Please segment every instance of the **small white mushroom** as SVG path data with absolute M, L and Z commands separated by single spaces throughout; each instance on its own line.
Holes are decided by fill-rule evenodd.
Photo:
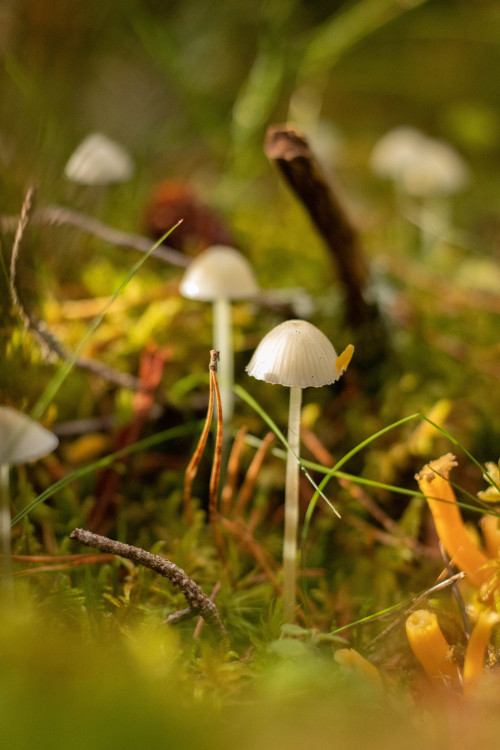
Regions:
M 11 465 L 17 465 L 40 459 L 54 450 L 58 444 L 58 438 L 52 433 L 24 414 L 10 407 L 0 406 L 0 539 L 2 546 L 2 580 L 4 584 L 10 582 L 10 544 L 11 534 L 10 523 L 9 470 Z
M 434 195 L 450 195 L 458 192 L 466 186 L 468 179 L 468 168 L 463 159 L 453 147 L 443 141 L 427 138 L 423 142 L 417 157 L 403 169 L 400 176 L 402 187 L 408 194 L 422 197 Z
M 408 126 L 403 126 L 392 129 L 378 140 L 371 153 L 370 164 L 374 173 L 381 177 L 398 181 L 406 168 L 417 161 L 426 139 L 425 135 L 415 128 Z
M 288 430 L 288 445 L 285 490 L 285 522 L 283 556 L 284 590 L 284 606 L 285 616 L 288 621 L 293 618 L 295 607 L 297 536 L 299 509 L 299 483 L 300 421 L 302 389 L 308 387 L 319 387 L 335 382 L 344 373 L 355 349 L 351 345 L 338 357 L 332 344 L 318 328 L 306 321 L 300 320 L 289 320 L 277 326 L 264 337 L 256 349 L 246 369 L 249 375 L 269 383 L 290 387 Z
M 466 163 L 453 147 L 443 141 L 430 138 L 412 127 L 401 127 L 390 131 L 378 141 L 372 152 L 370 161 L 373 171 L 382 178 L 392 178 L 398 199 L 402 202 L 405 213 L 415 216 L 414 220 L 420 230 L 421 246 L 424 251 L 431 249 L 437 239 L 449 230 L 451 223 L 450 215 L 451 207 L 449 197 L 463 189 L 468 182 L 468 169 Z M 408 204 L 408 197 L 415 205 Z
M 134 164 L 129 154 L 122 146 L 101 133 L 96 132 L 89 135 L 79 144 L 69 159 L 65 167 L 65 174 L 68 179 L 76 183 L 86 185 L 103 185 L 124 182 L 131 178 L 134 170 Z
M 224 420 L 230 423 L 233 413 L 233 398 L 234 363 L 232 337 L 231 301 L 255 298 L 259 294 L 259 289 L 254 273 L 248 260 L 234 248 L 223 245 L 213 245 L 196 257 L 191 263 L 185 272 L 179 287 L 181 294 L 188 298 L 213 302 L 213 347 L 220 352 L 219 369 L 219 380 Z

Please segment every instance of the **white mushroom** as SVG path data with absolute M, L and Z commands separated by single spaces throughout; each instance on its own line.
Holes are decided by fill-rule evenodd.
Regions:
M 22 464 L 39 459 L 53 451 L 58 445 L 58 438 L 52 433 L 24 414 L 12 408 L 3 406 L 0 409 L 0 539 L 2 546 L 2 580 L 4 584 L 10 582 L 10 546 L 11 532 L 10 525 L 11 519 L 9 489 L 9 470 L 11 465 Z
M 89 135 L 79 144 L 69 159 L 65 167 L 65 174 L 68 179 L 79 184 L 88 185 L 103 185 L 124 182 L 131 178 L 134 170 L 134 164 L 129 154 L 122 146 L 101 133 L 96 132 Z
M 285 522 L 283 556 L 284 580 L 284 607 L 286 620 L 292 620 L 295 609 L 297 535 L 299 509 L 299 484 L 300 420 L 302 389 L 308 387 L 320 387 L 334 382 L 340 378 L 349 363 L 354 349 L 350 344 L 338 358 L 332 344 L 318 328 L 306 321 L 300 320 L 291 320 L 278 325 L 263 338 L 254 353 L 247 368 L 248 375 L 270 383 L 290 387 L 288 430 L 288 445 L 285 491 Z
M 436 237 L 444 235 L 450 229 L 450 205 L 449 196 L 460 191 L 466 186 L 468 179 L 468 168 L 464 161 L 454 148 L 445 142 L 428 137 L 416 129 L 409 127 L 400 127 L 390 131 L 379 140 L 372 151 L 370 162 L 374 172 L 381 177 L 392 179 L 399 200 L 413 199 L 414 206 L 404 205 L 405 213 L 411 212 L 420 230 L 421 244 L 425 251 L 433 246 Z
M 418 130 L 409 126 L 401 126 L 391 130 L 379 139 L 373 149 L 370 159 L 370 164 L 374 173 L 381 177 L 397 181 L 408 166 L 417 161 L 422 148 L 426 140 L 426 136 Z
M 417 158 L 407 165 L 402 171 L 400 176 L 402 187 L 408 194 L 423 197 L 433 195 L 447 195 L 457 193 L 466 186 L 468 179 L 468 169 L 463 159 L 453 147 L 443 141 L 427 138 L 423 143 Z
M 224 420 L 230 423 L 233 413 L 233 395 L 234 367 L 232 338 L 231 301 L 254 298 L 260 292 L 255 276 L 248 260 L 234 248 L 223 245 L 213 245 L 203 252 L 192 261 L 183 276 L 179 289 L 184 297 L 213 302 L 213 347 L 220 352 L 219 369 L 219 379 Z

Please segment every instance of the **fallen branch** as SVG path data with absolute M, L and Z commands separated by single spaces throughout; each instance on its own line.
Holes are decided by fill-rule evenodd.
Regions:
M 267 158 L 275 164 L 290 187 L 307 210 L 315 226 L 327 245 L 336 263 L 339 275 L 346 292 L 346 310 L 348 321 L 351 325 L 358 325 L 373 317 L 373 312 L 362 296 L 368 281 L 369 269 L 360 247 L 357 233 L 332 189 L 327 182 L 304 134 L 292 126 L 286 124 L 271 126 L 267 131 L 264 148 Z
M 365 295 L 369 282 L 369 267 L 362 250 L 358 234 L 331 187 L 327 182 L 304 134 L 292 126 L 287 124 L 269 127 L 267 131 L 264 148 L 266 156 L 274 163 L 296 196 L 306 209 L 314 225 L 326 244 L 336 265 L 339 278 L 345 291 L 345 322 L 352 327 L 355 341 L 357 370 L 363 380 L 363 387 L 370 392 L 377 392 L 381 383 L 379 364 L 385 360 L 390 350 L 390 340 L 378 305 L 367 301 Z
M 106 553 L 114 554 L 130 560 L 136 564 L 144 566 L 169 579 L 174 586 L 178 587 L 188 602 L 188 608 L 172 614 L 166 622 L 174 623 L 197 616 L 201 616 L 210 625 L 216 630 L 220 637 L 224 637 L 227 633 L 221 620 L 216 606 L 195 582 L 180 568 L 172 562 L 166 559 L 148 552 L 140 548 L 119 542 L 83 529 L 77 528 L 70 534 L 70 538 Z
M 31 225 L 48 225 L 55 226 L 70 225 L 95 236 L 113 245 L 134 249 L 144 253 L 149 252 L 153 243 L 151 239 L 135 234 L 122 231 L 106 225 L 102 222 L 72 209 L 56 205 L 49 205 L 34 211 L 30 219 Z M 169 247 L 162 245 L 151 252 L 151 257 L 156 257 L 175 266 L 186 267 L 191 259 L 182 253 Z M 0 216 L 0 228 L 6 232 L 15 232 L 19 221 L 19 217 L 5 216 Z

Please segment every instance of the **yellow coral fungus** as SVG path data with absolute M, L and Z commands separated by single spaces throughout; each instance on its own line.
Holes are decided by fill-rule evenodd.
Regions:
M 489 503 L 496 503 L 500 502 L 500 491 L 496 486 L 488 482 L 489 486 L 485 491 L 481 491 L 477 493 L 480 500 Z M 486 468 L 490 478 L 498 485 L 500 484 L 500 460 L 497 464 L 490 462 L 486 462 Z
M 483 672 L 487 645 L 491 634 L 492 629 L 499 621 L 497 614 L 491 611 L 481 611 L 471 635 L 468 643 L 464 665 L 463 675 L 464 685 L 464 692 L 467 693 L 475 687 Z
M 485 544 L 487 551 L 491 558 L 495 559 L 500 556 L 500 519 L 498 516 L 490 515 L 486 515 L 480 520 L 480 524 L 484 539 Z
M 448 416 L 452 406 L 452 402 L 447 399 L 440 399 L 426 415 L 430 422 L 424 420 L 415 430 L 408 440 L 408 448 L 412 454 L 425 456 L 429 453 L 432 447 L 433 440 L 440 434 L 438 429 L 434 425 L 442 426 Z
M 436 615 L 428 610 L 417 610 L 406 619 L 406 632 L 411 649 L 429 677 L 434 680 L 442 680 L 455 686 L 459 685 L 459 674 L 457 665 L 453 664 L 449 658 L 450 648 L 440 629 Z
M 437 533 L 447 553 L 458 568 L 464 571 L 471 582 L 478 587 L 489 581 L 491 577 L 491 571 L 488 567 L 489 560 L 484 553 L 474 542 L 468 533 L 457 505 L 455 495 L 448 479 L 450 469 L 457 465 L 453 454 L 447 454 L 440 458 L 427 464 L 416 477 L 421 491 L 425 496 L 433 517 Z
M 346 667 L 364 676 L 374 685 L 378 688 L 382 687 L 383 683 L 381 675 L 378 669 L 354 649 L 346 648 L 336 650 L 334 657 L 341 667 Z

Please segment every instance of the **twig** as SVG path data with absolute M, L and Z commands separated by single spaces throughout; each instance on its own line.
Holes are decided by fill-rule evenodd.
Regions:
M 209 367 L 210 373 L 210 385 L 214 392 L 216 402 L 217 414 L 217 424 L 216 441 L 209 488 L 209 519 L 215 530 L 219 484 L 220 478 L 222 454 L 223 430 L 223 418 L 220 393 L 217 378 L 217 369 L 220 353 L 216 350 L 211 350 Z
M 70 534 L 70 538 L 106 553 L 114 554 L 130 560 L 136 564 L 144 566 L 169 579 L 174 586 L 178 587 L 188 602 L 188 608 L 170 616 L 169 621 L 171 623 L 197 616 L 201 616 L 210 625 L 216 630 L 220 637 L 226 636 L 227 632 L 221 620 L 216 606 L 195 582 L 180 568 L 171 561 L 137 547 L 119 542 L 83 529 L 77 528 Z
M 94 235 L 107 242 L 116 246 L 127 247 L 143 252 L 149 252 L 154 241 L 139 235 L 122 231 L 108 226 L 98 220 L 68 208 L 56 205 L 49 205 L 34 212 L 31 218 L 32 225 L 71 225 L 87 233 Z M 190 258 L 172 248 L 163 245 L 154 250 L 151 255 L 175 266 L 185 267 L 190 263 Z M 15 231 L 18 221 L 18 217 L 0 216 L 0 226 L 3 231 Z
M 223 416 L 220 392 L 217 377 L 217 368 L 220 355 L 220 352 L 216 350 L 211 350 L 209 367 L 210 373 L 210 387 L 214 391 L 217 413 L 217 421 L 216 440 L 209 486 L 209 501 L 208 510 L 209 520 L 214 536 L 216 547 L 220 560 L 225 564 L 225 549 L 224 542 L 218 524 L 218 512 L 219 487 L 221 472 L 223 441 Z
M 472 631 L 469 620 L 466 606 L 459 587 L 456 580 L 452 585 L 452 592 L 461 615 L 467 640 L 469 639 Z M 450 579 L 453 577 L 453 573 L 450 560 L 447 554 L 443 544 L 440 539 L 439 543 L 439 547 L 441 555 L 445 564 L 447 574 Z
M 420 602 L 434 593 L 442 590 L 449 586 L 453 586 L 456 582 L 465 578 L 465 573 L 461 571 L 444 580 L 440 580 L 434 585 L 419 595 L 415 597 L 411 605 L 404 610 L 403 614 L 398 617 L 389 624 L 384 630 L 379 633 L 369 642 L 368 647 L 372 648 L 376 642 L 384 638 L 408 616 L 420 603 Z M 386 615 L 383 613 L 378 618 L 374 617 L 370 619 L 381 619 Z
M 9 281 L 10 287 L 10 291 L 13 303 L 27 329 L 31 324 L 30 318 L 25 310 L 17 292 L 16 279 L 17 261 L 22 239 L 26 228 L 29 222 L 34 206 L 36 194 L 36 186 L 30 186 L 27 191 L 23 202 L 15 233 L 11 256 Z
M 72 355 L 68 352 L 53 334 L 47 330 L 45 323 L 38 318 L 34 313 L 26 308 L 19 297 L 16 280 L 17 270 L 17 263 L 22 240 L 28 223 L 32 223 L 37 212 L 33 213 L 36 190 L 35 186 L 30 186 L 27 191 L 23 203 L 19 219 L 14 219 L 17 223 L 11 257 L 9 282 L 11 296 L 15 307 L 26 328 L 34 333 L 38 340 L 45 355 L 49 352 L 66 361 L 73 361 Z M 73 362 L 78 367 L 89 370 L 118 385 L 133 390 L 137 390 L 141 388 L 140 380 L 128 374 L 120 372 L 98 361 L 84 358 L 78 358 Z
M 184 498 L 184 506 L 183 513 L 185 522 L 192 522 L 193 516 L 191 505 L 191 497 L 192 485 L 197 473 L 199 464 L 207 441 L 213 414 L 214 394 L 214 390 L 212 386 L 212 375 L 213 355 L 211 350 L 209 367 L 210 373 L 209 401 L 206 419 L 203 430 L 194 453 L 186 469 L 183 498 Z
M 266 155 L 277 167 L 288 184 L 307 210 L 313 222 L 329 249 L 336 263 L 340 277 L 346 292 L 346 309 L 348 322 L 353 325 L 359 325 L 374 318 L 374 311 L 364 299 L 363 294 L 368 281 L 368 267 L 360 247 L 357 233 L 346 216 L 345 212 L 330 186 L 327 183 L 303 133 L 292 126 L 287 124 L 272 126 L 267 131 L 264 148 Z
M 193 633 L 193 638 L 195 639 L 200 637 L 201 631 L 203 627 L 204 622 L 203 618 L 199 618 Z M 209 599 L 213 602 L 221 589 L 221 584 L 218 580 L 211 592 Z

